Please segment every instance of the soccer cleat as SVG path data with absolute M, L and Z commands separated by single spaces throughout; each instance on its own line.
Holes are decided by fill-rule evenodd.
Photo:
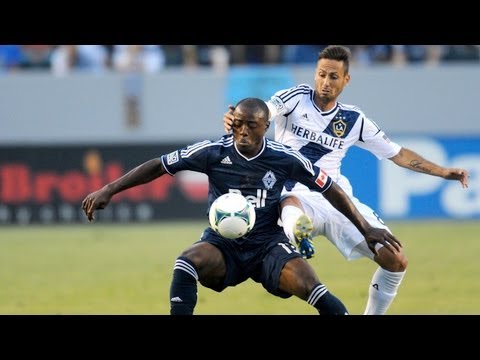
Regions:
M 313 257 L 315 251 L 312 236 L 313 225 L 310 218 L 305 214 L 301 214 L 295 223 L 294 234 L 298 249 L 300 253 L 304 258 L 308 259 Z
M 307 238 L 311 239 L 312 238 L 311 234 L 313 229 L 313 225 L 310 219 L 306 214 L 302 213 L 297 219 L 295 224 L 294 233 L 297 243 L 298 244 L 302 239 Z

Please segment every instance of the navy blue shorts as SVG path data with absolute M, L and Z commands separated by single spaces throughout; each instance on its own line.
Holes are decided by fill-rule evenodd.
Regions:
M 211 289 L 219 292 L 223 291 L 226 287 L 235 286 L 245 281 L 250 278 L 256 282 L 261 283 L 266 290 L 277 297 L 287 298 L 292 295 L 278 289 L 280 273 L 286 263 L 293 258 L 301 257 L 295 246 L 290 243 L 282 228 L 280 227 L 271 233 L 258 235 L 255 239 L 257 244 L 253 244 L 246 241 L 242 243 L 237 241 L 224 238 L 218 235 L 210 228 L 206 229 L 199 242 L 205 241 L 217 247 L 223 253 L 226 264 L 226 276 L 223 284 Z

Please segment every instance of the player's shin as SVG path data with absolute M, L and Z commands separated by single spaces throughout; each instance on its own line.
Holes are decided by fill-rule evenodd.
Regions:
M 313 306 L 317 309 L 320 315 L 348 315 L 348 311 L 344 304 L 335 296 L 329 292 L 327 288 L 323 284 L 319 284 L 314 287 L 307 300 L 308 303 Z
M 376 271 L 372 279 L 369 290 L 369 299 L 363 315 L 384 315 L 397 294 L 397 290 L 405 274 L 405 271 L 399 272 L 391 272 L 379 267 Z
M 185 257 L 181 256 L 176 259 L 174 267 L 173 277 L 170 289 L 170 315 L 192 315 L 197 302 L 197 288 L 198 274 L 192 262 Z

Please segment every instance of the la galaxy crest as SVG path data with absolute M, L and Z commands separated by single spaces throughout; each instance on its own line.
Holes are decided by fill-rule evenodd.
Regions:
M 333 131 L 336 136 L 339 137 L 343 137 L 347 128 L 347 125 L 344 120 L 346 119 L 340 115 L 336 120 L 332 122 Z

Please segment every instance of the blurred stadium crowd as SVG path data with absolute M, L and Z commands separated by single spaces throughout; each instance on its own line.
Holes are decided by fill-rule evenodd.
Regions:
M 78 71 L 100 72 L 107 71 L 135 71 L 152 73 L 159 71 L 166 67 L 210 67 L 220 70 L 227 69 L 230 65 L 255 64 L 315 64 L 318 54 L 326 45 L 0 45 L 0 73 L 40 69 L 47 70 L 59 76 Z M 457 62 L 467 62 L 476 63 L 480 62 L 480 45 L 346 45 L 351 49 L 353 57 L 353 66 L 369 66 L 375 64 L 383 64 L 399 66 L 410 64 L 427 64 L 432 65 Z

